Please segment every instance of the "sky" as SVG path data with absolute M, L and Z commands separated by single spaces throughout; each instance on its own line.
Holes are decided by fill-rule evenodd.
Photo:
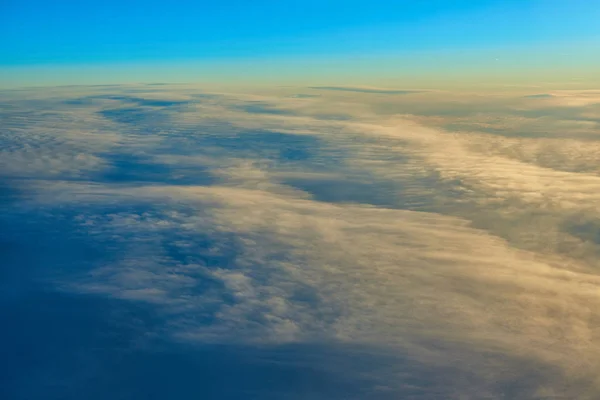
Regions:
M 0 8 L 0 86 L 45 84 L 129 82 L 134 81 L 277 81 L 322 83 L 337 79 L 342 83 L 401 84 L 414 78 L 448 80 L 478 76 L 482 79 L 518 80 L 518 76 L 543 75 L 545 79 L 574 76 L 589 77 L 599 60 L 594 50 L 600 43 L 600 30 L 597 26 L 600 5 L 592 1 L 525 0 L 389 1 L 330 0 L 280 1 L 273 0 L 208 2 L 204 1 L 107 1 L 103 2 L 73 1 L 56 2 L 3 0 Z

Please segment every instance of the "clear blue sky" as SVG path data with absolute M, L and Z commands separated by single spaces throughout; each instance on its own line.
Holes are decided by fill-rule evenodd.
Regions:
M 424 51 L 445 53 L 497 49 L 550 47 L 555 43 L 577 45 L 582 42 L 600 44 L 600 2 L 593 0 L 373 0 L 369 1 L 349 0 L 243 0 L 199 1 L 114 0 L 96 1 L 78 0 L 0 0 L 0 72 L 13 74 L 47 66 L 56 71 L 56 67 L 132 64 L 148 65 L 188 62 L 228 63 L 231 68 L 247 59 L 268 62 L 286 59 L 307 60 L 325 57 L 368 56 L 410 56 Z

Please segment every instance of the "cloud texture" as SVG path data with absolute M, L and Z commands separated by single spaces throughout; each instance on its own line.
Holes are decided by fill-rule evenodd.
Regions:
M 41 286 L 45 291 L 119 303 L 115 308 L 143 307 L 149 315 L 135 330 L 137 339 L 125 347 L 152 351 L 159 343 L 189 347 L 191 353 L 222 345 L 223 354 L 245 354 L 256 363 L 268 359 L 302 377 L 307 365 L 327 382 L 313 393 L 301 391 L 317 384 L 313 375 L 295 394 L 298 398 L 533 399 L 569 398 L 592 399 L 600 397 L 600 295 L 599 256 L 600 178 L 597 160 L 599 145 L 596 93 L 552 92 L 552 96 L 530 94 L 457 94 L 437 92 L 364 90 L 344 88 L 287 88 L 242 93 L 206 93 L 192 87 L 138 87 L 131 97 L 127 88 L 73 88 L 37 93 L 35 102 L 21 92 L 4 92 L 2 116 L 8 123 L 0 135 L 1 198 L 8 211 L 0 220 L 4 226 L 6 293 L 2 301 L 14 309 Z M 265 384 L 261 392 L 245 392 L 245 397 L 295 396 Z M 14 380 L 9 392 L 16 396 L 26 389 Z

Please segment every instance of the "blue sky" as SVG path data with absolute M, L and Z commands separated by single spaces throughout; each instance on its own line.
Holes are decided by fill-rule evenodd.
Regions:
M 284 60 L 308 61 L 322 58 L 367 57 L 410 57 L 424 52 L 446 54 L 453 53 L 459 56 L 497 49 L 503 52 L 535 50 L 547 51 L 555 45 L 573 48 L 585 43 L 581 55 L 600 42 L 600 30 L 597 26 L 600 10 L 598 2 L 583 0 L 560 1 L 556 0 L 472 0 L 390 1 L 328 0 L 283 1 L 269 0 L 250 1 L 232 0 L 219 2 L 199 1 L 107 1 L 101 2 L 79 1 L 51 1 L 4 0 L 0 5 L 0 67 L 10 74 L 26 74 L 30 67 L 56 66 L 141 64 L 149 68 L 158 64 L 176 65 L 183 62 L 200 62 L 206 64 L 227 64 L 231 67 L 248 60 L 261 63 L 275 63 Z

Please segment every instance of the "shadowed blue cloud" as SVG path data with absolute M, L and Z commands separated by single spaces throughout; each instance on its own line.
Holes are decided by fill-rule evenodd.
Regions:
M 100 182 L 107 183 L 115 183 L 131 185 L 140 184 L 173 185 L 209 185 L 216 182 L 208 168 L 204 168 L 200 166 L 187 167 L 156 162 L 152 157 L 139 155 L 125 154 L 110 154 L 104 157 L 108 164 L 108 170 L 98 176 L 92 178 Z
M 275 156 L 283 161 L 302 161 L 311 158 L 319 149 L 319 139 L 311 136 L 304 136 L 273 132 L 243 132 L 240 134 L 228 137 L 216 136 L 210 136 L 201 141 L 208 145 L 214 145 L 229 151 L 239 151 L 244 152 L 248 151 L 259 155 L 273 153 Z
M 281 109 L 276 108 L 267 104 L 255 103 L 257 104 L 253 104 L 243 105 L 237 108 L 249 113 L 263 114 L 286 115 L 292 115 L 296 114 L 292 111 Z
M 527 98 L 539 98 L 542 99 L 551 98 L 555 97 L 551 94 L 536 94 L 532 95 L 524 96 Z
M 379 94 L 398 95 L 404 95 L 416 93 L 421 93 L 424 91 L 416 90 L 401 90 L 381 89 L 359 88 L 352 87 L 332 86 L 317 86 L 313 87 L 310 87 L 310 89 L 320 90 L 341 91 L 361 93 Z
M 79 104 L 84 105 L 94 104 L 95 100 L 116 100 L 128 103 L 135 103 L 140 106 L 157 107 L 170 107 L 183 105 L 191 103 L 188 101 L 155 99 L 150 99 L 132 96 L 120 95 L 96 95 L 75 99 L 69 99 L 65 101 L 66 104 L 75 105 Z M 148 92 L 148 89 L 121 89 L 127 93 L 136 92 Z

